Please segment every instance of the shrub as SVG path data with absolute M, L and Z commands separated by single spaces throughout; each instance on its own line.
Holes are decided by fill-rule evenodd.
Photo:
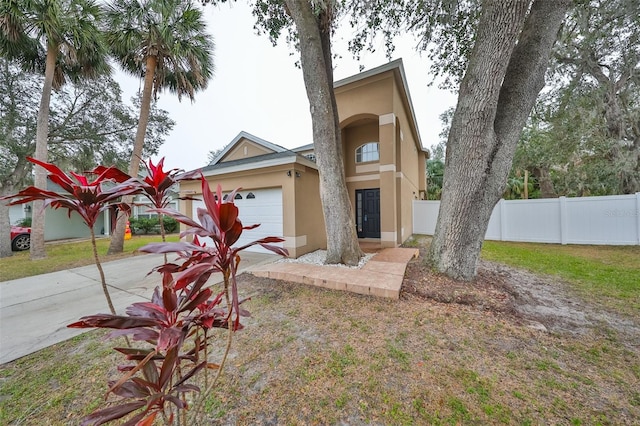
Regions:
M 201 224 L 174 210 L 158 209 L 158 213 L 168 215 L 191 228 L 180 235 L 194 235 L 194 242 L 156 243 L 149 244 L 139 250 L 151 253 L 180 253 L 182 264 L 166 263 L 156 270 L 162 274 L 162 284 L 155 289 L 151 302 L 135 303 L 126 309 L 126 315 L 95 315 L 84 317 L 69 326 L 76 328 L 110 328 L 116 330 L 110 336 L 131 336 L 133 341 L 144 344 L 138 348 L 116 348 L 131 364 L 117 366 L 122 375 L 118 381 L 109 383 L 108 394 L 112 393 L 120 398 L 107 408 L 96 411 L 85 418 L 82 424 L 101 424 L 128 416 L 127 424 L 152 425 L 156 417 L 164 419 L 167 424 L 187 424 L 186 413 L 196 420 L 204 400 L 214 387 L 226 361 L 234 331 L 241 329 L 240 317 L 249 314 L 240 308 L 236 279 L 236 273 L 240 259 L 239 253 L 246 248 L 257 244 L 278 254 L 286 255 L 288 251 L 269 243 L 284 241 L 280 238 L 268 237 L 240 247 L 232 247 L 245 229 L 251 229 L 259 225 L 244 227 L 238 217 L 238 209 L 233 203 L 235 191 L 223 201 L 221 187 L 217 187 L 217 199 L 212 193 L 205 178 L 201 177 L 205 208 L 197 209 Z M 227 328 L 228 334 L 224 354 L 219 365 L 209 362 L 210 332 L 214 328 Z M 222 272 L 224 287 L 217 295 L 205 285 L 212 273 Z M 206 376 L 211 369 L 217 369 L 216 377 L 210 382 L 205 375 L 205 393 L 189 381 L 202 371 Z M 189 408 L 186 393 L 200 393 L 200 398 Z M 199 244 L 198 237 L 210 237 L 213 241 L 213 248 Z
M 135 218 L 131 217 L 129 220 L 132 233 L 137 234 L 144 234 L 155 233 L 159 223 L 157 217 L 147 218 L 141 217 Z
M 163 220 L 165 231 L 168 233 L 173 233 L 177 231 L 179 227 L 179 222 L 175 219 L 173 217 L 167 216 L 163 216 Z
M 16 222 L 17 225 L 23 227 L 31 227 L 32 223 L 32 218 L 30 217 L 25 217 Z

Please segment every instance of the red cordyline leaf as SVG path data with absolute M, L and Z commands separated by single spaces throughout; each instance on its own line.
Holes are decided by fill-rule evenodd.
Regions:
M 178 181 L 174 178 L 178 171 L 178 169 L 174 169 L 166 172 L 163 169 L 164 158 L 159 161 L 158 166 L 155 166 L 150 159 L 147 164 L 145 163 L 148 173 L 141 183 L 142 192 L 153 204 L 157 208 L 166 207 L 170 199 L 169 189 Z
M 173 375 L 178 359 L 178 347 L 175 345 L 171 346 L 167 353 L 161 368 L 161 371 L 159 380 L 159 384 L 162 389 L 164 389 L 170 379 Z
M 135 426 L 149 426 L 153 425 L 155 419 L 158 413 L 157 411 L 154 411 L 145 418 L 135 423 Z
M 151 343 L 155 345 L 157 341 L 159 334 L 158 332 L 152 329 L 146 328 L 132 328 L 130 329 L 114 330 L 108 334 L 108 338 L 112 338 L 130 335 L 134 341 L 146 341 Z M 144 356 L 139 358 L 140 359 L 144 358 Z
M 110 421 L 118 419 L 146 405 L 146 401 L 141 400 L 111 407 L 101 410 L 96 411 L 88 415 L 82 420 L 81 425 L 86 426 L 92 425 L 95 426 L 101 425 Z
M 187 304 L 180 308 L 180 312 L 190 312 L 194 310 L 199 305 L 205 302 L 211 296 L 212 292 L 210 288 L 206 288 L 193 297 Z
M 151 392 L 148 387 L 140 385 L 140 384 L 133 381 L 127 381 L 120 386 L 114 389 L 113 393 L 121 397 L 126 398 L 143 398 L 149 396 Z M 109 387 L 111 388 L 116 382 L 114 381 L 109 381 Z
M 207 365 L 207 361 L 205 360 L 199 364 L 194 367 L 194 368 L 184 375 L 183 375 L 181 379 L 177 381 L 174 387 L 180 387 L 182 384 L 183 386 L 181 387 L 189 387 L 193 390 L 195 391 L 199 391 L 198 387 L 194 385 L 183 385 L 183 382 L 184 383 L 195 374 Z
M 164 208 L 168 205 L 171 199 L 170 194 L 170 189 L 177 183 L 182 180 L 193 180 L 196 176 L 201 174 L 199 170 L 187 173 L 185 173 L 181 170 L 176 168 L 164 171 L 164 157 L 159 160 L 156 166 L 150 158 L 145 164 L 148 174 L 143 180 L 139 180 L 138 184 L 142 194 L 151 201 L 155 208 L 159 209 Z M 179 199 L 192 199 L 189 197 L 179 197 Z
M 118 201 L 121 196 L 137 194 L 140 190 L 131 179 L 119 181 L 129 176 L 113 167 L 107 168 L 100 166 L 88 173 L 99 175 L 94 181 L 88 182 L 85 176 L 71 172 L 71 177 L 55 165 L 27 157 L 29 161 L 44 168 L 49 172 L 48 178 L 61 187 L 64 192 L 56 192 L 38 188 L 31 186 L 21 191 L 17 194 L 0 198 L 12 200 L 9 205 L 23 204 L 36 200 L 44 200 L 44 207 L 59 208 L 66 208 L 70 217 L 72 210 L 80 215 L 87 226 L 94 227 L 100 213 L 110 207 L 110 203 Z M 114 186 L 102 190 L 104 182 L 117 182 Z M 118 203 L 122 209 L 129 210 L 128 206 Z
M 150 318 L 159 322 L 163 322 L 167 321 L 168 316 L 168 312 L 160 303 L 148 302 L 136 302 L 127 307 L 125 311 L 130 317 Z
M 112 315 L 106 314 L 98 314 L 89 316 L 81 317 L 80 320 L 66 326 L 69 328 L 102 328 L 125 329 L 144 327 L 149 327 L 158 326 L 160 323 L 157 319 L 136 317 Z
M 159 333 L 157 344 L 157 351 L 164 351 L 170 348 L 181 345 L 184 338 L 184 333 L 182 329 L 175 327 L 170 327 L 166 328 L 162 328 Z
M 144 180 L 149 186 L 157 191 L 161 191 L 167 189 L 177 182 L 176 178 L 180 170 L 175 168 L 167 171 L 163 171 L 164 161 L 164 157 L 158 161 L 160 162 L 155 166 L 150 158 L 145 165 L 148 171 L 148 176 Z
M 99 175 L 96 181 L 111 180 L 118 183 L 123 183 L 133 178 L 126 173 L 120 170 L 115 167 L 107 167 L 99 165 L 90 173 L 95 174 Z

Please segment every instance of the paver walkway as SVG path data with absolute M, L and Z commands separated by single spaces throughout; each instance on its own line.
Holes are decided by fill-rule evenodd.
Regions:
M 385 248 L 379 252 L 360 269 L 354 269 L 327 265 L 323 266 L 292 262 L 277 262 L 255 268 L 250 272 L 257 276 L 294 282 L 337 290 L 348 291 L 361 294 L 398 299 L 407 264 L 412 259 L 419 255 L 419 250 L 410 248 Z

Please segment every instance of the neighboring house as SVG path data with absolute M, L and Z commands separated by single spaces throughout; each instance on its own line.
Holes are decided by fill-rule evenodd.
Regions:
M 155 209 L 155 207 L 148 198 L 139 195 L 134 198 L 131 216 L 137 218 L 148 218 L 157 217 L 157 212 L 149 210 Z M 166 208 L 177 210 L 179 206 L 178 197 L 178 193 L 176 193 L 171 195 L 172 198 L 169 202 Z
M 401 59 L 336 82 L 334 86 L 341 128 L 346 182 L 359 238 L 377 242 L 386 247 L 395 247 L 412 235 L 412 200 L 424 198 L 426 187 L 426 175 L 425 162 L 428 155 L 421 142 Z M 245 232 L 239 244 L 266 236 L 284 236 L 283 246 L 289 250 L 290 256 L 296 257 L 327 246 L 323 215 L 319 192 L 319 177 L 312 143 L 290 150 L 241 131 L 202 172 L 214 190 L 219 183 L 225 195 L 237 187 L 243 187 L 236 196 L 235 204 L 239 207 L 241 221 L 246 225 L 261 223 L 260 227 Z M 196 182 L 181 182 L 181 195 L 198 198 L 201 194 L 200 184 Z M 180 201 L 181 212 L 197 219 L 196 208 L 202 206 L 202 201 Z
M 64 208 L 54 209 L 48 207 L 45 211 L 45 241 L 76 238 L 90 238 L 90 231 L 80 216 L 74 212 L 69 215 L 68 210 Z M 117 217 L 117 212 L 114 208 L 108 211 L 100 213 L 94 229 L 95 235 L 109 235 L 114 228 Z M 149 200 L 145 196 L 136 195 L 132 208 L 132 217 L 140 217 L 149 218 L 158 214 L 147 210 L 154 208 Z M 32 216 L 32 204 L 10 206 L 10 224 L 15 224 L 24 218 Z M 172 198 L 167 207 L 178 210 L 179 184 L 171 192 Z M 47 189 L 57 192 L 62 188 L 48 180 Z M 145 174 L 141 171 L 140 175 L 143 179 Z
M 74 238 L 90 238 L 90 232 L 83 220 L 77 213 L 73 212 L 69 215 L 68 209 L 62 208 L 56 209 L 48 208 L 45 211 L 45 228 L 44 237 L 45 241 L 50 241 Z M 16 225 L 21 219 L 32 217 L 33 213 L 32 208 L 32 203 L 10 206 L 10 223 Z M 101 213 L 94 228 L 94 232 L 98 235 L 105 233 L 105 214 Z M 47 189 L 53 191 L 61 191 L 60 187 L 48 180 Z
M 9 206 L 9 216 L 11 225 L 16 225 L 24 219 L 31 217 L 31 213 L 32 209 L 31 203 L 27 204 L 21 204 L 17 205 Z
M 158 216 L 157 212 L 151 210 L 156 208 L 150 200 L 145 195 L 135 195 L 131 207 L 131 213 L 130 217 L 135 218 L 141 218 L 150 219 Z M 180 186 L 178 182 L 169 189 L 169 201 L 166 208 L 178 210 L 179 206 L 178 198 L 179 196 Z M 107 235 L 115 230 L 117 219 L 117 211 L 114 206 L 107 212 L 109 227 L 106 231 Z M 147 169 L 143 168 L 138 172 L 138 177 L 142 179 L 146 178 L 148 174 Z

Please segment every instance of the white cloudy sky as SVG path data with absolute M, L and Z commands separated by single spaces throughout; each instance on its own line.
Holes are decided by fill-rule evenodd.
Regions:
M 254 21 L 250 8 L 244 2 L 216 7 L 208 6 L 204 9 L 215 44 L 215 74 L 206 91 L 198 93 L 193 104 L 187 98 L 178 103 L 177 97 L 166 92 L 160 95 L 159 106 L 168 111 L 176 124 L 160 151 L 160 156 L 166 157 L 165 166 L 190 170 L 207 165 L 207 152 L 226 146 L 241 130 L 291 149 L 312 142 L 311 119 L 301 70 L 294 65 L 299 55 L 283 41 L 274 48 L 266 35 L 258 36 L 253 29 Z M 440 129 L 439 115 L 456 102 L 455 95 L 429 86 L 429 62 L 415 51 L 413 38 L 407 37 L 397 42 L 393 59 L 402 58 L 423 144 L 428 147 L 438 142 Z M 369 69 L 387 63 L 382 47 L 374 54 L 365 54 L 358 63 L 345 48 L 351 33 L 346 21 L 334 39 L 334 52 L 342 57 L 334 62 L 334 79 L 338 80 L 358 73 L 360 64 Z M 115 76 L 121 83 L 127 99 L 142 86 L 140 81 L 119 73 Z

